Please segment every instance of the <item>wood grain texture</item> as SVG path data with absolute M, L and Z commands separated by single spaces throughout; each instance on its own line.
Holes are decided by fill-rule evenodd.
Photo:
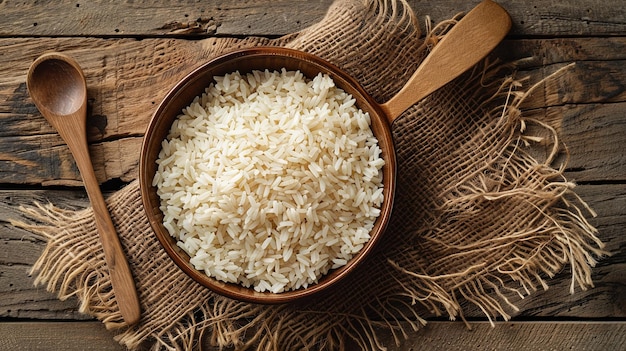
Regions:
M 443 351 L 487 350 L 500 351 L 519 349 L 527 351 L 563 350 L 618 350 L 626 344 L 626 322 L 593 322 L 589 323 L 567 322 L 549 322 L 537 323 L 517 322 L 497 323 L 493 327 L 487 323 L 471 323 L 472 330 L 468 330 L 462 322 L 430 322 L 427 326 L 413 334 L 409 334 L 409 339 L 398 346 L 390 332 L 380 332 L 380 341 L 387 346 L 387 351 L 415 351 L 420 350 Z M 69 322 L 11 322 L 2 324 L 0 331 L 0 350 L 25 351 L 63 350 L 69 351 L 126 350 L 115 342 L 108 331 L 98 322 L 73 323 Z M 205 342 L 202 349 L 208 351 L 216 351 L 221 349 L 212 346 Z M 233 349 L 227 348 L 223 351 L 229 351 Z
M 0 3 L 0 12 L 4 17 L 0 25 L 0 36 L 178 36 L 182 35 L 203 36 L 276 36 L 299 31 L 318 21 L 325 15 L 333 1 L 280 0 L 276 1 L 269 0 L 233 1 L 221 0 L 208 2 L 184 1 L 77 1 L 59 0 L 47 2 L 45 6 L 33 0 L 21 2 L 7 0 Z M 570 3 L 545 0 L 531 0 L 522 2 L 513 0 L 500 0 L 501 4 L 511 13 L 514 25 L 512 35 L 523 36 L 566 35 L 602 36 L 621 35 L 626 31 L 626 10 L 622 0 L 582 0 Z M 409 0 L 409 4 L 416 12 L 421 23 L 428 17 L 434 23 L 447 19 L 460 12 L 467 12 L 479 1 L 463 2 L 451 0 L 432 2 Z
M 237 2 L 220 0 L 208 2 L 187 1 L 51 1 L 44 6 L 34 1 L 21 2 L 5 1 L 0 4 L 0 11 L 6 16 L 0 27 L 0 35 L 9 36 L 25 35 L 30 36 L 118 36 L 149 35 L 153 36 L 174 35 L 273 35 L 297 31 L 318 21 L 326 12 L 333 0 L 315 1 L 298 0 L 262 1 L 245 1 Z

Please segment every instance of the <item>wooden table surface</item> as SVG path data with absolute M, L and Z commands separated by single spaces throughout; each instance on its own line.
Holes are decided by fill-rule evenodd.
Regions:
M 332 0 L 168 1 L 22 1 L 0 0 L 0 350 L 122 350 L 100 323 L 79 313 L 76 298 L 61 301 L 42 287 L 35 287 L 28 272 L 46 244 L 31 233 L 14 228 L 8 221 L 23 218 L 18 206 L 38 201 L 73 208 L 84 208 L 89 204 L 68 149 L 40 115 L 27 94 L 25 80 L 28 66 L 41 52 L 52 50 L 69 52 L 83 64 L 90 90 L 89 138 L 92 160 L 104 192 L 111 193 L 136 177 L 139 146 L 149 115 L 169 87 L 193 66 L 213 37 L 278 36 L 297 31 L 322 19 Z M 510 12 L 514 25 L 506 41 L 496 50 L 506 58 L 534 57 L 521 69 L 536 80 L 571 62 L 577 62 L 573 75 L 558 82 L 558 99 L 534 107 L 535 112 L 556 123 L 571 155 L 565 176 L 578 183 L 577 192 L 598 214 L 591 220 L 613 256 L 603 259 L 592 272 L 595 288 L 570 294 L 571 273 L 568 268 L 549 281 L 550 289 L 536 292 L 518 304 L 520 309 L 509 322 L 499 321 L 492 328 L 478 309 L 467 306 L 466 315 L 474 329 L 469 332 L 463 324 L 429 317 L 430 324 L 396 348 L 390 334 L 386 338 L 391 350 L 485 350 L 490 349 L 559 350 L 626 350 L 626 147 L 626 3 L 622 0 L 529 0 L 525 1 L 501 0 L 501 4 Z M 443 0 L 435 1 L 408 0 L 421 19 L 429 14 L 435 23 L 474 6 L 478 1 Z M 162 81 L 152 79 L 157 73 Z

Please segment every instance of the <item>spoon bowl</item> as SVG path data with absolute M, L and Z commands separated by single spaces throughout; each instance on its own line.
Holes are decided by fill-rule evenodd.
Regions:
M 30 77 L 36 77 L 36 79 L 29 79 L 29 91 L 38 108 L 45 109 L 50 113 L 60 116 L 65 116 L 79 111 L 85 104 L 87 94 L 85 80 L 82 70 L 66 58 L 58 55 L 48 54 L 34 67 Z
M 140 307 L 131 272 L 96 178 L 89 155 L 86 133 L 86 111 L 87 89 L 84 75 L 79 65 L 72 57 L 59 53 L 49 53 L 41 56 L 33 62 L 29 70 L 27 78 L 27 87 L 32 99 L 39 110 L 46 119 L 57 131 L 68 146 L 75 160 L 82 178 L 94 212 L 97 229 L 100 237 L 116 300 L 123 318 L 128 325 L 138 323 L 140 316 Z

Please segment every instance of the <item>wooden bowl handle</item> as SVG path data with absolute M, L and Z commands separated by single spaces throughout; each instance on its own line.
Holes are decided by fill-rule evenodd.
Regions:
M 398 93 L 387 102 L 380 105 L 386 115 L 390 124 L 408 108 L 451 81 L 472 67 L 485 57 L 499 44 L 511 28 L 511 19 L 507 12 L 499 5 L 490 0 L 484 0 L 467 14 L 458 22 L 452 28 L 434 48 Z

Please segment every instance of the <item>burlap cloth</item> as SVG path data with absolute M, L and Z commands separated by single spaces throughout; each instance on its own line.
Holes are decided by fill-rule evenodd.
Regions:
M 115 332 L 117 340 L 131 349 L 196 349 L 202 336 L 219 345 L 266 350 L 294 350 L 303 349 L 344 350 L 349 344 L 364 349 L 383 349 L 375 331 L 389 329 L 399 344 L 408 333 L 418 331 L 426 316 L 445 315 L 452 319 L 463 316 L 461 305 L 476 304 L 490 320 L 509 317 L 516 300 L 547 284 L 547 280 L 569 264 L 572 274 L 572 293 L 576 285 L 584 289 L 592 286 L 591 269 L 603 246 L 584 217 L 593 213 L 578 197 L 558 166 L 551 164 L 562 150 L 556 130 L 542 121 L 525 116 L 520 107 L 537 91 L 545 98 L 542 88 L 550 79 L 531 84 L 506 73 L 509 65 L 485 62 L 408 110 L 392 127 L 398 158 L 398 186 L 391 224 L 375 254 L 335 289 L 311 301 L 293 305 L 261 306 L 233 301 L 217 295 L 193 282 L 169 260 L 154 236 L 145 217 L 136 180 L 110 197 L 108 202 L 135 277 L 142 307 L 142 319 L 138 325 L 128 329 L 123 323 L 116 304 L 90 208 L 76 212 L 49 205 L 23 208 L 34 222 L 17 224 L 45 236 L 49 243 L 33 269 L 38 284 L 45 284 L 61 298 L 75 295 L 80 299 L 80 311 L 94 316 Z M 280 38 L 210 39 L 220 44 L 208 49 L 207 58 L 237 47 L 260 45 L 281 45 L 314 53 L 338 65 L 356 78 L 375 99 L 382 103 L 395 94 L 455 19 L 421 30 L 414 13 L 404 1 L 368 0 L 341 0 L 332 5 L 323 21 L 297 33 Z

